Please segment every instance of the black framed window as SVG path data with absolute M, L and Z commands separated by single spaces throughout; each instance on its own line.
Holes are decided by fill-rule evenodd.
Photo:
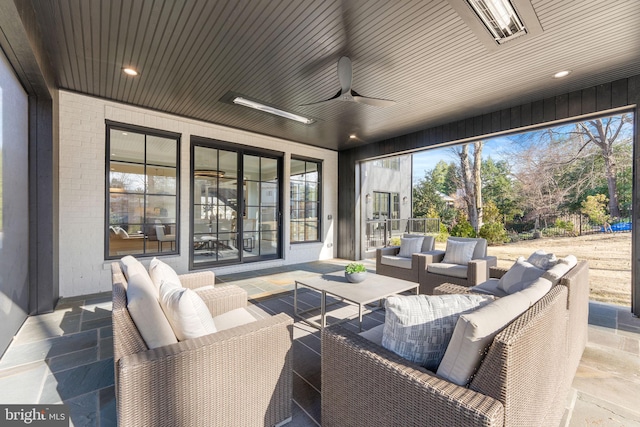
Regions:
M 105 259 L 119 258 L 126 255 L 153 255 L 178 253 L 179 195 L 179 154 L 180 136 L 176 134 L 139 127 L 107 122 L 106 151 L 106 194 Z
M 320 241 L 321 235 L 321 162 L 310 160 L 291 158 L 290 183 L 290 239 L 291 243 Z

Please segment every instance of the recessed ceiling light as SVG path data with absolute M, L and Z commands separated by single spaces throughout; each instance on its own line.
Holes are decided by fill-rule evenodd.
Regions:
M 553 77 L 557 79 L 560 78 L 562 78 L 567 76 L 572 72 L 568 70 L 564 70 L 566 71 L 561 71 L 556 73 Z
M 236 104 L 255 109 L 261 111 L 276 115 L 305 124 L 310 124 L 314 122 L 314 120 L 286 111 L 254 101 L 245 98 L 239 97 L 235 97 L 232 102 Z
M 348 137 L 351 139 L 355 139 L 357 136 L 354 134 L 352 134 Z
M 122 132 L 123 137 L 124 136 L 127 136 L 129 134 L 125 132 Z
M 123 72 L 128 75 L 133 76 L 137 76 L 139 73 L 135 69 L 128 67 L 124 68 L 123 67 Z

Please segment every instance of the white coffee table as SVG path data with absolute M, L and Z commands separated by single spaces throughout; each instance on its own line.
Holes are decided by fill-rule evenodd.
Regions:
M 342 272 L 322 275 L 306 279 L 295 280 L 294 289 L 294 314 L 311 325 L 321 329 L 326 326 L 326 308 L 341 301 L 335 302 L 328 305 L 326 301 L 327 295 L 331 295 L 358 306 L 358 315 L 360 330 L 362 329 L 363 306 L 379 300 L 379 308 L 383 298 L 403 292 L 414 290 L 417 295 L 420 284 L 386 276 L 378 275 L 368 272 L 365 280 L 359 283 L 349 283 Z M 298 286 L 307 287 L 321 292 L 321 306 L 298 311 Z M 301 315 L 320 308 L 320 323 L 304 317 Z

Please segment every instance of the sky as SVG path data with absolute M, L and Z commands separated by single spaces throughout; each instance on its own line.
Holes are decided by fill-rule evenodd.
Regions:
M 450 147 L 442 147 L 444 148 L 432 149 L 417 153 L 413 155 L 413 183 L 414 185 L 425 176 L 425 172 L 434 168 L 441 159 L 447 163 L 454 162 L 458 164 L 459 160 L 452 152 Z M 505 137 L 498 137 L 485 140 L 482 152 L 483 161 L 491 157 L 495 162 L 504 158 L 504 146 L 511 143 L 509 139 Z M 471 148 L 470 153 L 474 152 Z

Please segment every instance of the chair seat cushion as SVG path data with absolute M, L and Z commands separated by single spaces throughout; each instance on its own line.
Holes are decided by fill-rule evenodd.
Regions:
M 498 299 L 472 312 L 463 314 L 459 317 L 449 344 L 436 373 L 451 382 L 462 386 L 467 385 L 483 359 L 486 350 L 491 343 L 494 337 L 514 319 L 524 312 L 546 294 L 551 288 L 551 282 L 543 278 L 539 278 L 533 282 L 531 286 L 519 292 Z
M 394 296 L 387 298 L 385 321 L 382 340 L 382 346 L 408 360 L 435 372 L 444 354 L 458 319 L 460 315 L 492 301 L 494 297 L 482 295 L 444 295 L 440 296 L 420 295 L 411 296 Z
M 181 287 L 175 283 L 163 281 L 160 287 L 160 304 L 178 340 L 182 341 L 210 334 L 217 331 L 214 321 L 206 305 L 200 296 L 190 289 Z
M 412 257 L 404 257 L 388 255 L 383 255 L 380 260 L 381 264 L 402 268 L 407 269 L 412 269 Z
M 427 271 L 431 273 L 460 278 L 467 278 L 467 272 L 468 268 L 466 265 L 462 265 L 447 263 L 441 262 L 443 263 L 436 263 L 427 265 Z
M 257 320 L 245 307 L 235 309 L 214 317 L 213 319 L 215 326 L 218 331 L 221 331 L 253 322 Z

